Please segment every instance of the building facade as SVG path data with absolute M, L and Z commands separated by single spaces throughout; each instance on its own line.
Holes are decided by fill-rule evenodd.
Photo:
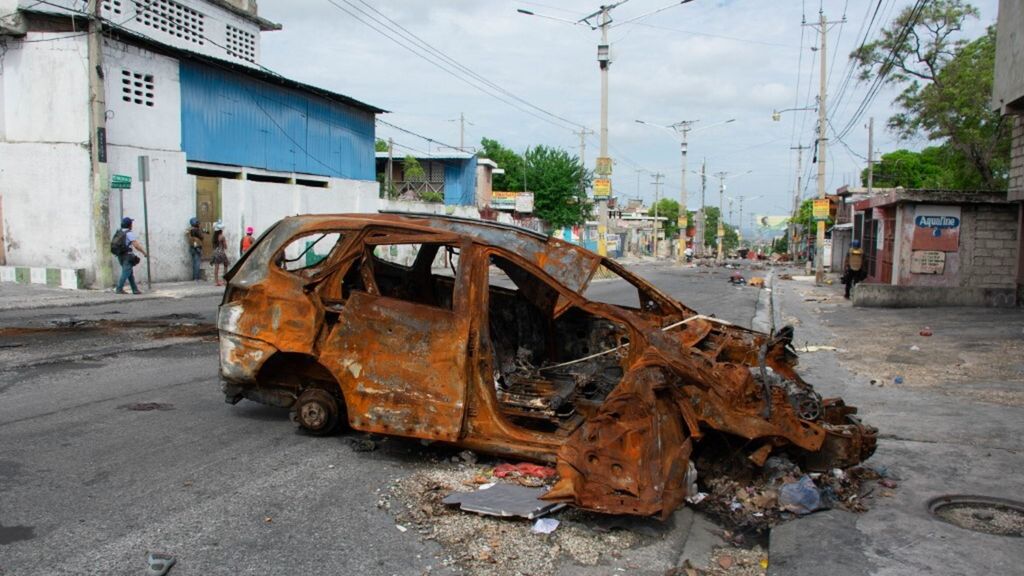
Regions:
M 1019 302 L 1024 303 L 1024 4 L 1017 0 L 1000 0 L 997 27 L 996 69 L 994 74 L 993 105 L 1011 122 L 1012 130 L 1011 161 L 1008 191 L 1008 199 L 1017 203 L 1019 228 L 1017 234 L 1019 260 L 1017 264 L 1018 274 L 1016 281 Z
M 281 27 L 259 17 L 252 0 L 105 0 L 100 4 L 103 27 L 101 71 L 106 133 L 99 153 L 102 188 L 97 196 L 93 188 L 89 70 L 88 15 L 81 12 L 82 1 L 0 0 L 0 159 L 0 225 L 4 274 L 10 279 L 12 267 L 56 269 L 79 284 L 99 286 L 110 282 L 113 259 L 98 227 L 114 232 L 123 214 L 136 219 L 135 230 L 148 238 L 153 282 L 191 277 L 185 231 L 189 218 L 198 216 L 207 232 L 217 220 L 224 222 L 229 247 L 236 246 L 247 225 L 260 231 L 290 214 L 326 212 L 374 212 L 379 207 L 374 155 L 375 115 L 384 111 L 343 95 L 283 78 L 259 66 L 260 34 Z M 148 159 L 148 182 L 140 182 L 140 157 Z M 131 181 L 127 189 L 111 189 L 111 180 Z

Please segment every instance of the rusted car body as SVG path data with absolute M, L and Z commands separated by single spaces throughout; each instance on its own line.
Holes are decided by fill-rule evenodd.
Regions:
M 429 215 L 355 214 L 290 217 L 270 228 L 231 272 L 219 316 L 221 377 L 227 402 L 244 399 L 291 408 L 298 425 L 313 433 L 329 432 L 340 421 L 359 431 L 447 442 L 484 453 L 555 463 L 560 480 L 545 497 L 601 512 L 665 516 L 681 505 L 692 485 L 694 444 L 711 431 L 741 438 L 743 448 L 758 465 L 777 448 L 801 455 L 805 467 L 820 469 L 853 465 L 873 454 L 877 430 L 861 423 L 840 399 L 823 399 L 796 374 L 791 329 L 769 336 L 701 315 L 609 260 L 569 243 L 518 228 L 488 222 Z M 587 297 L 596 277 L 628 282 L 631 303 L 608 303 Z

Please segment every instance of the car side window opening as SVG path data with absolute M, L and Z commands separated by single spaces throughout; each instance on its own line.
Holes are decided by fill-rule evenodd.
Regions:
M 359 290 L 376 295 L 449 310 L 453 310 L 454 290 L 458 266 L 459 247 L 441 243 L 390 243 L 386 244 L 367 244 L 362 254 L 350 268 L 343 281 L 343 295 L 346 299 L 351 290 Z
M 342 243 L 345 237 L 340 232 L 323 231 L 303 235 L 294 239 L 281 249 L 274 258 L 274 265 L 281 269 L 305 278 L 311 278 L 315 276 L 321 271 L 335 251 Z
M 621 364 L 627 349 L 619 347 L 629 340 L 624 327 L 574 306 L 555 318 L 553 314 L 561 293 L 542 278 L 499 254 L 489 255 L 488 326 L 495 391 L 503 414 L 519 426 L 547 432 L 571 431 L 584 413 L 597 407 L 623 376 Z M 597 353 L 610 352 L 579 362 L 573 362 Z

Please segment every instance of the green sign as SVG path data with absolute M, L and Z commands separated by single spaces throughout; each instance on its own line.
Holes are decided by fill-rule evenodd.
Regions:
M 112 176 L 111 184 L 111 188 L 116 189 L 130 189 L 132 185 L 132 180 L 131 176 L 118 174 Z

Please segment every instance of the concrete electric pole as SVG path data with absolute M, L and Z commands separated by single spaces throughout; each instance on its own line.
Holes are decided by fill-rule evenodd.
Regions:
M 868 153 L 867 164 L 868 162 L 867 171 L 867 192 L 870 196 L 873 192 L 873 163 L 874 165 L 873 156 L 873 133 L 874 121 L 873 117 L 870 117 L 868 127 Z
M 109 214 L 109 185 L 106 143 L 106 110 L 104 82 L 102 24 L 100 17 L 101 0 L 89 0 L 87 7 L 89 18 L 87 45 L 89 82 L 90 166 L 91 215 L 93 231 L 94 254 L 96 258 L 94 266 L 94 286 L 108 286 L 113 284 L 112 263 L 106 249 L 110 237 Z
M 802 151 L 811 148 L 803 145 L 790 148 L 798 152 L 797 174 L 795 187 L 793 197 L 793 207 L 789 225 L 789 241 L 788 245 L 790 254 L 791 261 L 795 261 L 797 255 L 796 232 L 796 221 L 798 217 L 801 196 L 802 178 Z
M 697 256 L 702 258 L 705 254 L 706 231 L 706 186 L 707 182 L 706 165 L 706 159 L 702 160 L 700 176 L 701 178 L 701 202 L 700 211 L 698 215 L 695 232 L 696 238 L 699 242 L 695 244 Z
M 817 24 L 807 24 L 818 29 L 821 41 L 819 51 L 820 70 L 818 111 L 819 119 L 818 127 L 817 164 L 818 190 L 817 199 L 822 200 L 826 199 L 825 187 L 827 150 L 827 116 L 826 112 L 827 88 L 827 30 L 832 25 L 842 23 L 842 21 L 828 22 L 823 11 L 819 11 L 819 20 Z M 816 284 L 822 285 L 824 278 L 825 219 L 819 219 L 816 223 L 817 230 L 815 252 L 815 272 Z
M 664 176 L 662 173 L 656 173 L 652 175 L 655 192 L 654 197 L 654 213 L 653 236 L 653 257 L 658 258 L 659 232 L 660 227 L 659 214 L 660 187 Z
M 728 175 L 728 172 L 719 172 L 714 175 L 720 180 L 719 195 L 719 211 L 716 236 L 717 248 L 716 262 L 721 263 L 724 261 L 724 236 L 725 236 L 723 220 L 723 200 L 725 193 L 725 180 Z

